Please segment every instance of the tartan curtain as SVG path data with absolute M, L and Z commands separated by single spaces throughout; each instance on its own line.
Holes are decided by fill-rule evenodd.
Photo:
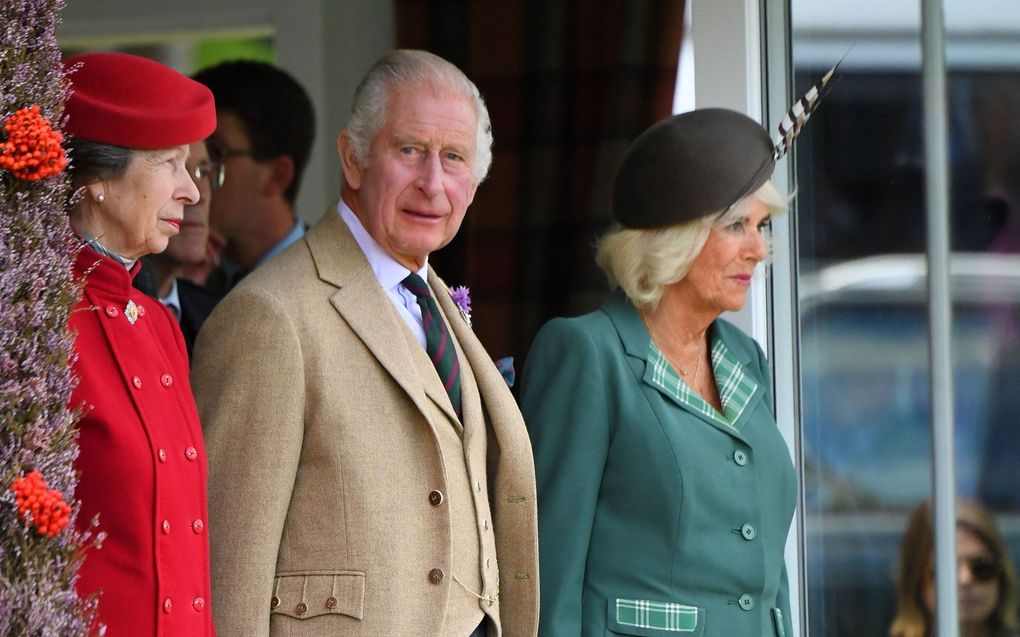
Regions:
M 477 84 L 488 104 L 495 138 L 493 166 L 487 181 L 482 184 L 457 239 L 430 258 L 448 284 L 471 287 L 474 329 L 493 357 L 516 356 L 518 370 L 539 326 L 554 316 L 579 314 L 599 306 L 609 288 L 594 262 L 593 241 L 610 223 L 611 175 L 631 140 L 648 126 L 671 112 L 682 30 L 684 1 L 650 0 L 396 0 L 398 47 L 427 49 L 455 63 Z

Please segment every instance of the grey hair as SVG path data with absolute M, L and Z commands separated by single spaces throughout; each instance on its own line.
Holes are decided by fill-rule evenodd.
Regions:
M 405 49 L 392 51 L 375 63 L 362 80 L 355 92 L 352 102 L 352 113 L 346 129 L 357 160 L 363 164 L 367 161 L 372 140 L 385 125 L 390 97 L 399 88 L 413 86 L 427 88 L 440 95 L 451 93 L 472 99 L 477 118 L 476 149 L 472 175 L 477 186 L 484 180 L 491 164 L 493 139 L 489 114 L 483 98 L 477 88 L 460 69 L 442 58 L 426 51 Z
M 81 138 L 70 137 L 66 143 L 69 157 L 69 170 L 74 186 L 78 187 L 92 181 L 103 180 L 118 176 L 125 172 L 133 157 L 135 151 L 129 148 Z
M 756 200 L 764 204 L 773 215 L 786 209 L 786 201 L 771 182 L 767 181 L 755 192 L 739 201 L 727 210 L 708 214 L 692 221 L 656 229 L 628 229 L 616 224 L 599 241 L 596 248 L 596 262 L 606 275 L 611 287 L 621 289 L 634 306 L 652 311 L 657 307 L 666 287 L 683 279 L 687 274 L 691 265 L 703 248 L 713 228 L 727 225 L 744 217 L 749 206 Z

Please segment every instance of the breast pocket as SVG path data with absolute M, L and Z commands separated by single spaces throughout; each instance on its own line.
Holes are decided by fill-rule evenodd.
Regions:
M 673 602 L 667 602 L 617 598 L 608 600 L 607 628 L 614 634 L 629 635 L 644 637 L 666 637 L 672 635 L 688 637 L 698 637 L 703 634 L 705 627 L 705 609 Z
M 306 620 L 331 615 L 340 615 L 359 620 L 363 617 L 365 582 L 365 572 L 351 571 L 302 571 L 298 572 L 281 572 L 275 577 L 273 597 L 271 603 L 271 615 L 283 616 L 300 620 Z

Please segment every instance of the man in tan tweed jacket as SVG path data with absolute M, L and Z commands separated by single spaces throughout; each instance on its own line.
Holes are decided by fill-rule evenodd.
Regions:
M 208 449 L 213 612 L 220 637 L 432 636 L 533 636 L 537 633 L 538 585 L 534 469 L 528 437 L 512 395 L 443 283 L 427 264 L 428 254 L 452 240 L 492 159 L 489 117 L 475 86 L 454 65 L 423 51 L 394 51 L 375 64 L 355 93 L 351 121 L 337 139 L 345 179 L 340 202 L 302 240 L 248 276 L 217 308 L 200 333 L 192 375 Z M 432 312 L 404 284 L 411 273 L 426 280 L 458 363 L 459 392 L 448 391 L 425 349 Z

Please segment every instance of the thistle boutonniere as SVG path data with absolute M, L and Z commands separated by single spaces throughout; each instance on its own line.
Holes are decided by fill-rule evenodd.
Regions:
M 469 289 L 465 286 L 458 286 L 449 289 L 450 294 L 453 301 L 457 307 L 461 315 L 470 328 L 472 326 L 471 317 L 471 302 Z

